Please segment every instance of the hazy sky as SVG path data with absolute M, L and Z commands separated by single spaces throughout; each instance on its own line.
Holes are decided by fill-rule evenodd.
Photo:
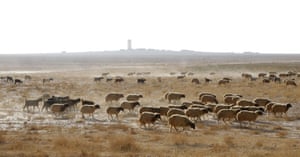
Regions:
M 65 51 L 69 52 L 115 50 L 126 49 L 127 45 L 127 39 L 132 39 L 133 48 L 147 48 L 177 50 L 185 49 L 201 51 L 224 52 L 238 52 L 249 51 L 267 53 L 300 53 L 300 2 L 296 0 L 202 0 L 25 0 L 2 0 L 0 4 L 0 53 L 44 53 Z

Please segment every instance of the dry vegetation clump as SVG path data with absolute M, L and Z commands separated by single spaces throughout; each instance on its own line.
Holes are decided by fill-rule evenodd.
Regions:
M 141 149 L 138 145 L 135 138 L 131 135 L 122 134 L 124 135 L 118 134 L 120 135 L 115 134 L 117 135 L 111 135 L 109 139 L 109 146 L 110 150 L 120 152 L 139 152 Z

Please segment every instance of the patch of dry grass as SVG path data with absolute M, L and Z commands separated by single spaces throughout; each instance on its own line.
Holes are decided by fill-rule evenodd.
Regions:
M 138 145 L 135 139 L 132 135 L 111 135 L 109 139 L 109 146 L 112 151 L 123 152 L 137 152 L 141 150 L 141 149 Z

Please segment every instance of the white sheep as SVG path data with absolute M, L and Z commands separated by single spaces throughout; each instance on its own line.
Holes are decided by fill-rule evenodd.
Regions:
M 159 119 L 161 119 L 160 114 L 156 113 L 148 112 L 143 112 L 140 117 L 139 119 L 140 125 L 141 126 L 143 125 L 146 129 L 147 127 L 146 128 L 147 123 L 150 128 L 150 124 L 154 124 L 152 125 L 154 126 L 155 121 Z
M 278 112 L 280 115 L 281 117 L 283 113 L 286 115 L 287 118 L 287 111 L 293 106 L 290 104 L 279 104 L 277 103 L 273 105 L 271 111 L 274 115 L 275 117 Z
M 80 111 L 82 114 L 82 118 L 86 118 L 84 116 L 84 114 L 88 114 L 94 118 L 93 112 L 94 113 L 96 109 L 100 109 L 100 106 L 98 105 L 85 105 L 81 107 Z
M 125 110 L 121 107 L 108 107 L 106 111 L 108 115 L 108 120 L 110 116 L 112 120 L 113 119 L 113 115 L 116 115 L 117 120 L 118 118 L 119 111 L 120 112 Z
M 194 129 L 195 129 L 195 123 L 194 123 L 187 117 L 183 115 L 174 114 L 174 116 L 173 114 L 170 118 L 169 116 L 168 122 L 170 126 L 170 132 L 172 132 L 172 130 L 173 126 L 175 130 L 178 131 L 176 127 L 183 127 L 184 130 L 184 127 L 190 127 Z
M 250 124 L 250 122 L 255 121 L 259 115 L 263 115 L 263 112 L 259 110 L 255 111 L 242 111 L 238 112 L 238 114 L 236 116 L 236 120 L 240 122 L 240 127 L 242 127 L 242 122 L 244 121 L 248 121 L 249 126 Z

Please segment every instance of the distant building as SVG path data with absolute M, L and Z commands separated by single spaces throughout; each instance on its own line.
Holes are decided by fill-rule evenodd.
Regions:
M 132 46 L 131 43 L 132 45 L 130 38 L 127 42 L 127 44 L 128 50 L 132 50 Z

